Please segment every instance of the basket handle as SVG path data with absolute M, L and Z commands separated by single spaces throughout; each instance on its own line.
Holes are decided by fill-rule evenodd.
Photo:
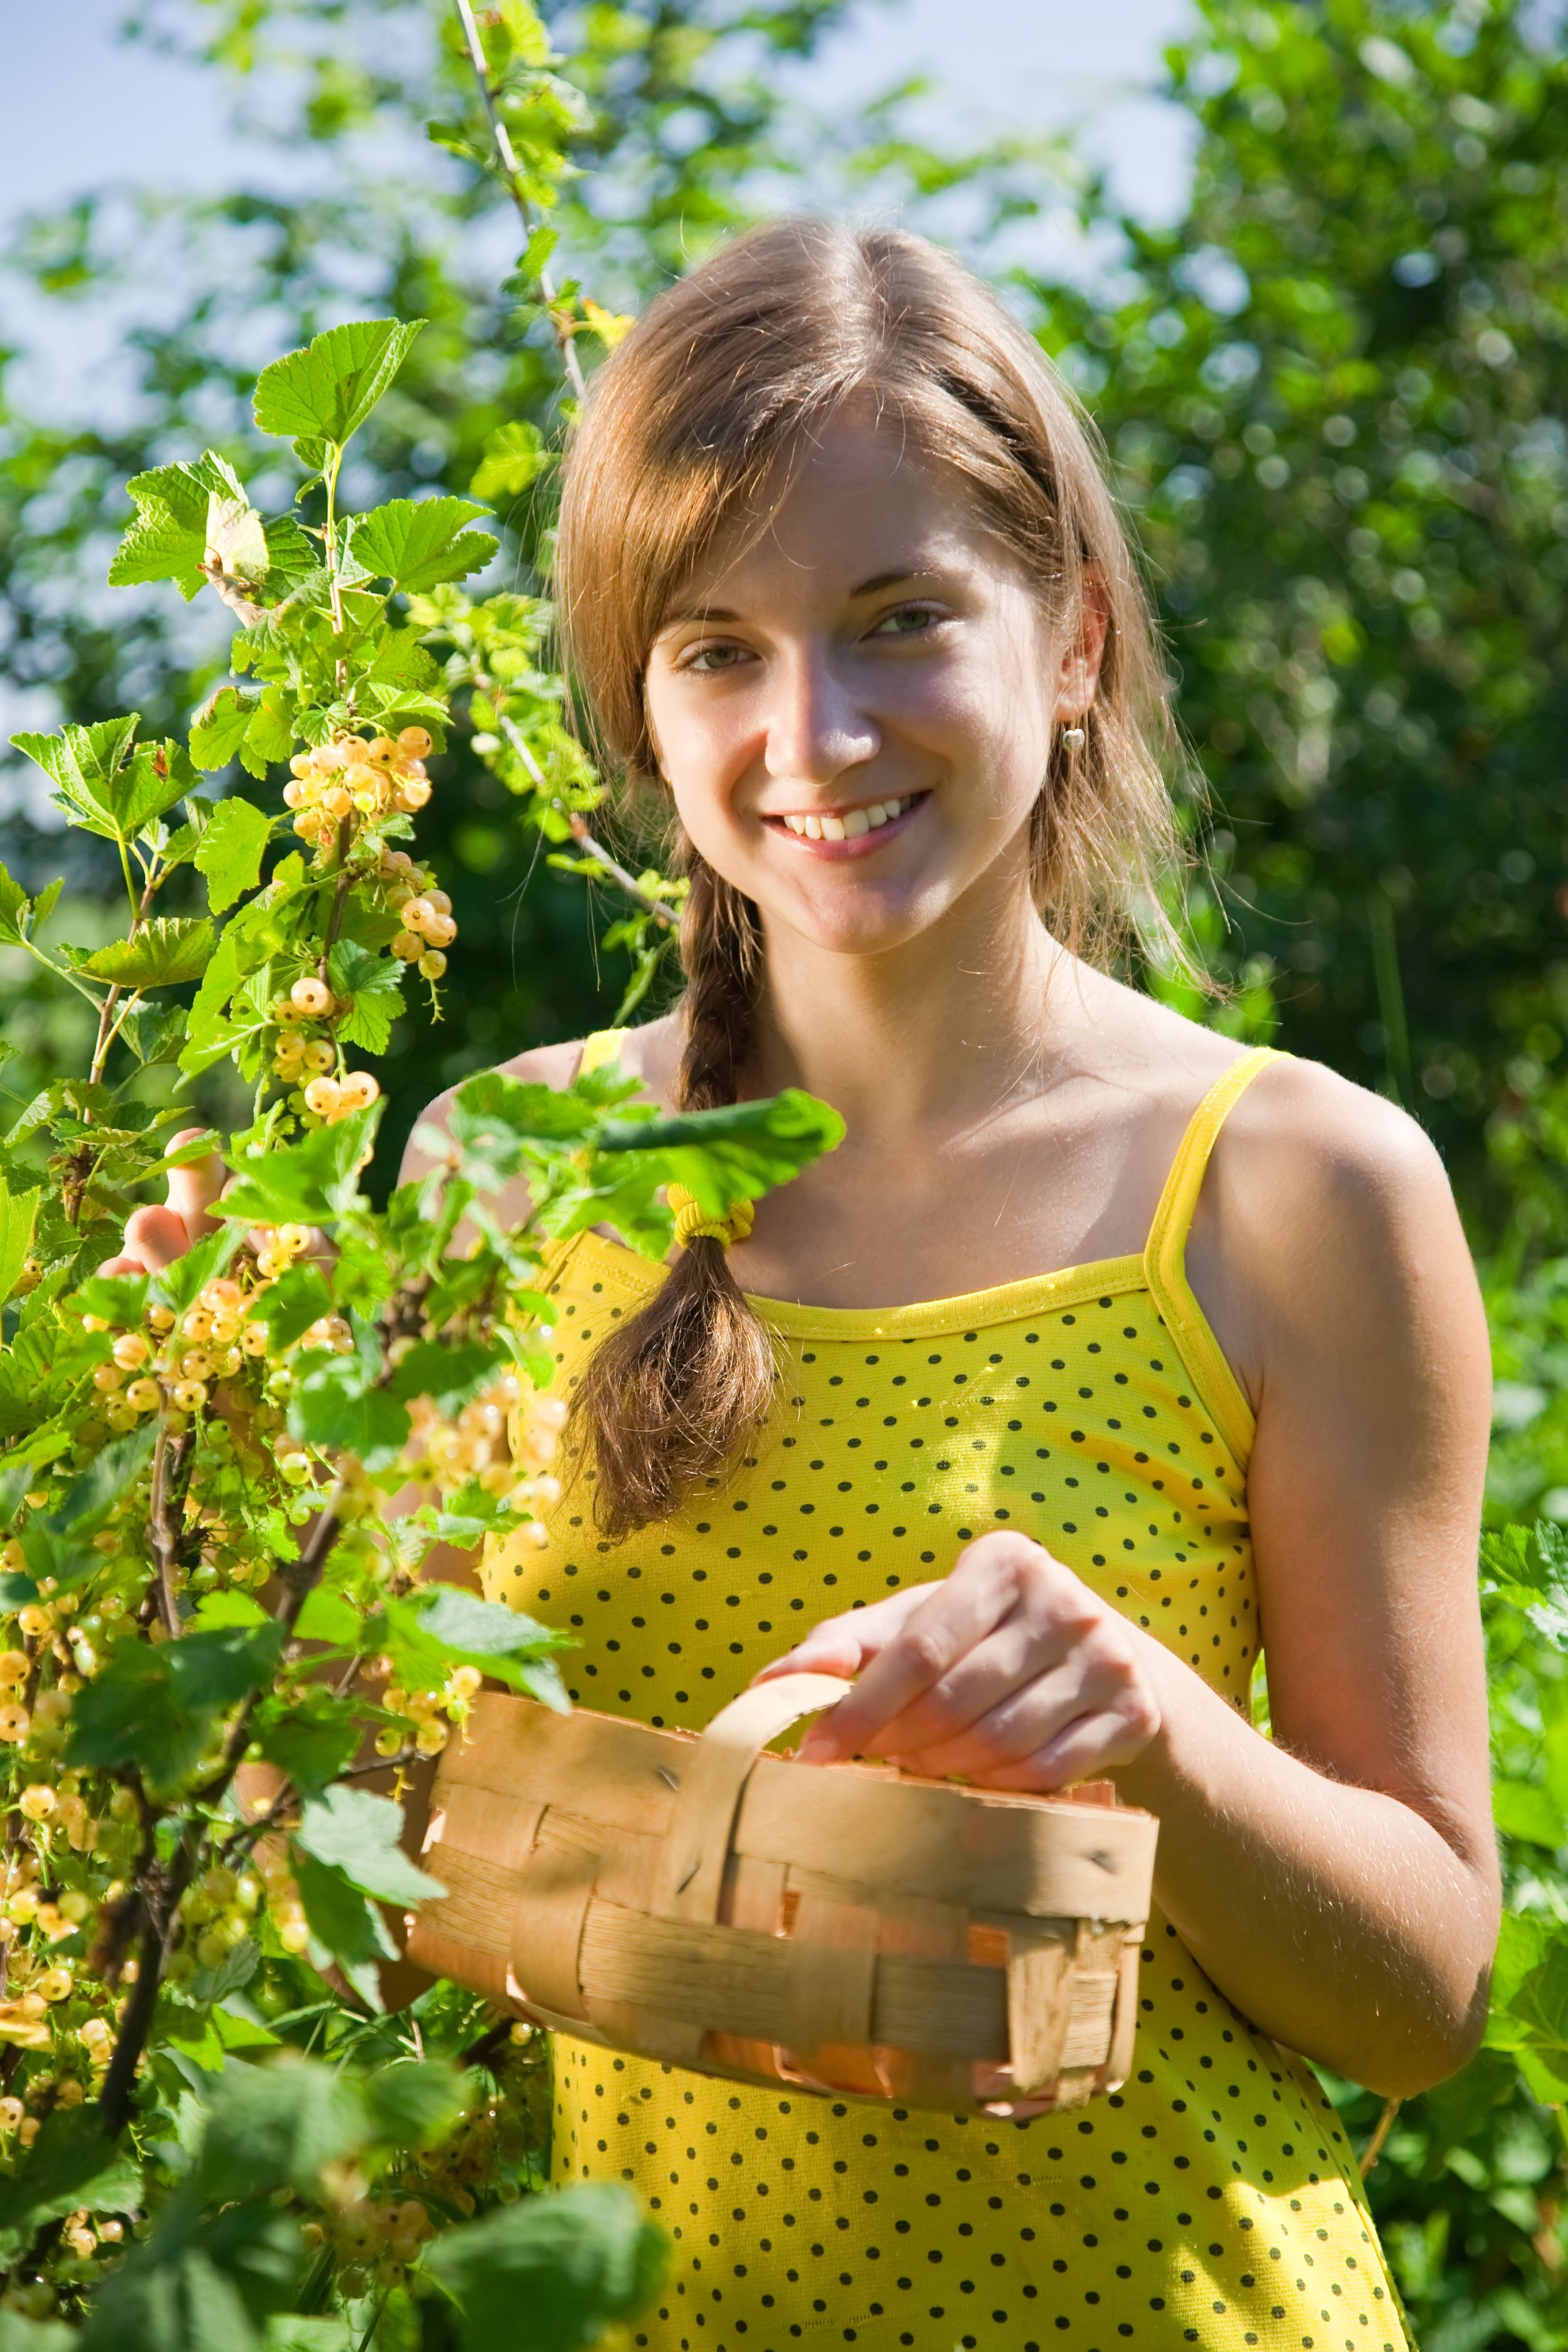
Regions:
M 724 1874 L 735 1819 L 747 1780 L 759 1753 L 780 1733 L 804 1717 L 836 1705 L 852 1685 L 840 1677 L 797 1672 L 752 1686 L 718 1713 L 689 1753 L 682 1770 L 673 1817 L 664 1840 L 650 1908 L 656 1917 L 716 1924 Z

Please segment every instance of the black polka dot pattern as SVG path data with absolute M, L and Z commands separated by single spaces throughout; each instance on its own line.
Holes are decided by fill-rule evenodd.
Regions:
M 800 2343 L 1018 2352 L 1265 2347 L 1271 2352 L 1407 2352 L 1408 2340 L 1342 2130 L 1313 2077 L 1232 2010 L 1157 1914 L 1148 1928 L 1134 2078 L 1086 2111 L 1020 2126 L 898 2110 L 713 2081 L 563 2038 L 556 2044 L 555 2176 L 626 2180 L 670 2233 L 675 2256 L 668 2287 L 629 2336 L 650 2352 L 784 2352 Z M 577 1637 L 563 1668 L 575 1701 L 658 1725 L 697 1727 L 819 1619 L 947 1572 L 964 1543 L 998 1527 L 1029 1535 L 1246 1710 L 1258 1644 L 1244 1475 L 1133 1258 L 925 1307 L 867 1311 L 772 1307 L 784 1370 L 776 1414 L 737 1471 L 667 1523 L 612 1548 L 596 1533 L 587 1496 L 569 1491 L 542 1547 L 496 1546 L 485 1563 L 487 1591 Z M 591 1234 L 566 1247 L 553 1269 L 559 1390 L 569 1394 L 587 1350 L 659 1280 L 658 1271 Z

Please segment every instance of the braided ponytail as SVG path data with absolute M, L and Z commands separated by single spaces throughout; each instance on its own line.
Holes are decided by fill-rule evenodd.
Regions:
M 637 1315 L 613 1331 L 593 1355 L 574 1405 L 574 1451 L 593 1460 L 597 1474 L 595 1516 L 605 1533 L 617 1538 L 669 1516 L 698 1484 L 720 1472 L 764 1420 L 772 1404 L 776 1370 L 767 1334 L 734 1280 L 724 1243 L 700 1236 L 687 1242 L 657 1294 Z M 678 1109 L 708 1109 L 734 1102 L 755 1005 L 760 942 L 752 905 L 689 848 L 680 856 L 690 884 L 679 941 L 687 986 L 681 1007 L 686 1038 L 674 1092 Z

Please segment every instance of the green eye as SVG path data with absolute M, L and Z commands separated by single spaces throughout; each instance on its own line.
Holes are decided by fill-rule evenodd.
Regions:
M 904 635 L 928 633 L 942 618 L 941 614 L 926 607 L 910 606 L 901 608 L 884 616 L 875 626 L 871 635 Z

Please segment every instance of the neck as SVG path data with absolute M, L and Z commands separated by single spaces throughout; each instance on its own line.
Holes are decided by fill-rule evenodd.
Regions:
M 1052 1012 L 1075 961 L 1048 935 L 1025 892 L 1014 888 L 1002 904 L 961 902 L 934 926 L 895 948 L 873 954 L 831 952 L 774 927 L 764 931 L 765 973 L 747 1066 L 747 1092 L 771 1093 L 784 1086 L 800 1086 L 832 1103 L 863 1140 L 888 1149 L 916 1134 L 928 1139 L 986 1116 L 1025 1087 L 1034 1091 L 1052 1059 Z

